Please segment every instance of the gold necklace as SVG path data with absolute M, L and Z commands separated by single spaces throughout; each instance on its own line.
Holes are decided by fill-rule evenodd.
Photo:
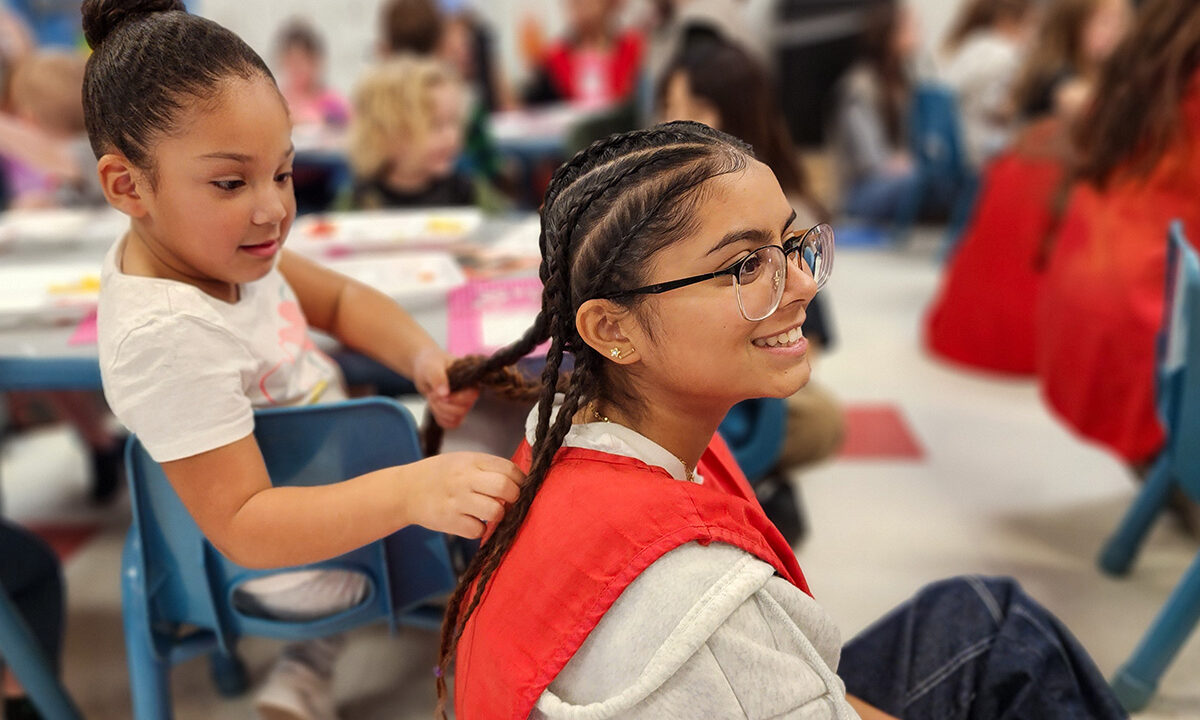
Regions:
M 676 455 L 673 455 L 680 463 L 683 467 L 686 480 L 689 482 L 695 482 L 695 474 L 694 470 L 688 468 L 687 463 L 683 461 L 683 459 Z M 592 406 L 592 416 L 598 421 L 606 423 L 613 423 L 607 416 L 601 414 L 596 406 Z

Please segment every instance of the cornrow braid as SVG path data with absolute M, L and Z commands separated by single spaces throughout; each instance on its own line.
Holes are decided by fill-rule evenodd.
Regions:
M 615 369 L 581 338 L 575 323 L 576 312 L 584 302 L 642 282 L 646 266 L 657 252 L 685 236 L 694 225 L 694 205 L 706 180 L 744 168 L 752 152 L 743 142 L 697 123 L 679 122 L 610 137 L 592 144 L 555 171 L 541 209 L 541 307 L 533 326 L 518 340 L 489 357 L 475 356 L 459 359 L 448 370 L 452 390 L 484 386 L 508 397 L 537 402 L 530 467 L 521 493 L 469 563 L 447 605 L 440 644 L 437 717 L 445 718 L 446 674 L 464 628 L 517 535 L 579 411 L 600 398 L 634 415 L 633 400 Z M 539 384 L 510 367 L 546 340 L 550 342 Z M 427 414 L 427 453 L 436 452 L 441 431 Z M 561 372 L 568 354 L 574 359 L 574 371 L 565 377 Z M 637 298 L 618 301 L 635 308 Z M 555 414 L 556 394 L 563 393 Z

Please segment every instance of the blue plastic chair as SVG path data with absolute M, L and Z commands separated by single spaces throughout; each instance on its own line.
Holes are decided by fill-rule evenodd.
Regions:
M 134 437 L 125 449 L 133 516 L 122 559 L 123 615 L 135 719 L 170 719 L 169 671 L 173 665 L 201 655 L 209 655 L 218 690 L 230 696 L 246 689 L 246 673 L 236 654 L 237 639 L 247 635 L 296 640 L 338 633 L 382 619 L 394 630 L 398 622 L 432 628 L 440 626 L 440 613 L 422 606 L 453 589 L 455 582 L 443 536 L 415 525 L 334 559 L 304 567 L 357 570 L 368 578 L 367 595 L 359 605 L 319 620 L 299 622 L 268 619 L 241 614 L 231 601 L 235 588 L 247 580 L 277 571 L 251 571 L 226 559 L 204 538 L 157 463 L 150 458 Z M 420 458 L 415 423 L 407 410 L 391 399 L 371 398 L 324 405 L 257 411 L 255 434 L 274 485 L 299 486 L 326 484 L 387 467 L 409 463 Z
M 82 715 L 59 681 L 29 628 L 4 590 L 0 587 L 0 657 L 16 677 L 41 715 L 50 720 L 80 720 Z
M 1109 574 L 1126 574 L 1147 532 L 1164 505 L 1174 484 L 1194 499 L 1200 500 L 1200 371 L 1200 331 L 1200 302 L 1200 261 L 1186 239 L 1180 222 L 1172 223 L 1168 236 L 1166 299 L 1163 325 L 1158 341 L 1157 402 L 1167 437 L 1165 447 L 1153 466 L 1142 489 L 1099 557 L 1099 566 Z M 1144 708 L 1154 693 L 1161 676 L 1200 619 L 1200 557 L 1198 553 L 1129 660 L 1119 669 L 1111 684 L 1123 706 L 1131 712 Z
M 782 450 L 786 426 L 786 401 L 775 398 L 760 398 L 741 402 L 734 406 L 722 421 L 718 430 L 730 449 L 740 468 L 752 485 L 766 476 L 777 466 Z

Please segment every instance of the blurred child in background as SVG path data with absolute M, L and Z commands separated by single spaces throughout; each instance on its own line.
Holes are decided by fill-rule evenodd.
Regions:
M 350 161 L 355 177 L 353 205 L 360 209 L 474 205 L 479 197 L 474 180 L 455 168 L 462 149 L 466 107 L 462 82 L 450 68 L 437 60 L 408 55 L 388 59 L 367 71 L 354 94 L 354 118 L 351 126 Z
M 326 86 L 323 76 L 325 57 L 324 44 L 313 26 L 302 18 L 294 18 L 286 24 L 280 32 L 277 41 L 276 57 L 280 70 L 280 89 L 288 105 L 294 124 L 339 127 L 345 126 L 349 120 L 349 105 L 338 93 Z
M 84 128 L 82 104 L 80 100 L 85 59 L 75 53 L 39 51 L 18 62 L 12 74 L 10 88 L 10 113 L 0 114 L 0 153 L 6 158 L 11 207 L 55 207 L 104 204 L 103 195 L 94 171 L 94 161 Z
M 1016 114 L 1011 102 L 1012 87 L 1035 17 L 1033 0 L 968 0 L 943 45 L 944 56 L 943 79 L 956 92 L 969 162 L 978 173 L 988 159 L 1008 144 Z
M 1030 46 L 1031 50 L 1014 86 L 1014 104 L 1019 115 L 1026 121 L 1053 114 L 1071 118 L 1086 104 L 1091 87 L 1104 61 L 1121 39 L 1129 22 L 1130 10 L 1128 0 L 1053 0 L 1047 4 L 1039 31 Z
M 1136 469 L 1143 472 L 1165 442 L 1155 405 L 1155 336 L 1162 322 L 1167 229 L 1171 219 L 1180 219 L 1193 246 L 1200 237 L 1200 207 L 1196 193 L 1200 179 L 1200 4 L 1165 0 L 1143 2 L 1134 28 L 1098 76 L 1094 105 L 1079 122 L 1080 162 L 1076 181 L 1048 263 L 1038 311 L 1038 373 L 1045 399 L 1058 416 L 1079 434 L 1110 449 Z
M 921 42 L 912 9 L 897 0 L 879 0 L 869 10 L 863 37 L 863 58 L 850 67 L 839 83 L 833 133 L 842 187 L 842 207 L 846 214 L 872 223 L 887 224 L 898 216 L 917 190 L 919 179 L 913 157 L 907 148 L 907 116 L 910 110 L 912 81 L 910 65 Z
M 595 106 L 604 106 L 632 98 L 637 85 L 643 54 L 643 40 L 637 32 L 630 30 L 622 31 L 617 24 L 623 3 L 619 0 L 566 0 L 567 29 L 562 39 L 551 44 L 542 57 L 526 96 L 526 101 L 530 103 L 565 101 Z
M 1061 214 L 1074 153 L 1070 134 L 1080 103 L 1086 102 L 1092 75 L 1113 48 L 1125 26 L 1126 0 L 1053 0 L 1043 9 L 1042 19 L 1016 87 L 1011 105 L 1023 123 L 1011 145 L 993 158 L 983 176 L 975 209 L 962 235 L 926 321 L 926 342 L 935 354 L 968 367 L 1019 375 L 1033 375 L 1036 363 L 1036 313 L 1048 240 L 1053 234 Z

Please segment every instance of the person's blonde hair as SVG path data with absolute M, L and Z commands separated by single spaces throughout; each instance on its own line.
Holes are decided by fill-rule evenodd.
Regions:
M 429 132 L 432 121 L 430 91 L 445 84 L 459 85 L 459 79 L 453 70 L 442 62 L 413 55 L 401 55 L 383 61 L 369 70 L 360 80 L 353 98 L 354 109 L 350 135 L 349 161 L 355 174 L 363 178 L 375 178 L 388 167 L 392 147 L 398 138 L 418 140 Z
M 77 53 L 40 51 L 18 62 L 14 70 L 11 81 L 11 101 L 13 109 L 19 113 L 27 114 L 38 127 L 62 136 L 85 133 L 85 127 L 82 91 L 86 59 Z

